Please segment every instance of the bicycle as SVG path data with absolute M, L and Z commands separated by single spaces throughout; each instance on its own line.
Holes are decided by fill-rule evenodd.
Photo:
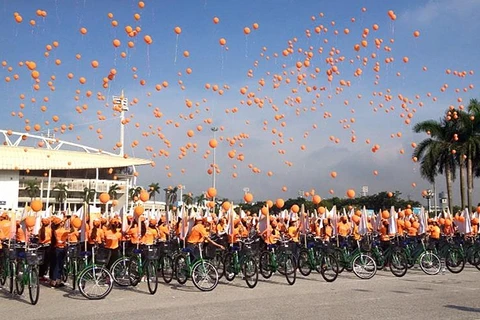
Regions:
M 429 275 L 435 275 L 439 273 L 441 269 L 441 261 L 439 257 L 430 249 L 427 250 L 423 237 L 420 241 L 410 238 L 408 238 L 402 242 L 401 245 L 406 255 L 408 269 L 414 266 L 417 261 L 420 267 L 423 272 Z M 417 242 L 416 244 L 413 242 Z
M 313 269 L 320 273 L 326 282 L 334 282 L 338 276 L 339 271 L 338 262 L 333 252 L 329 247 L 327 243 L 320 241 L 320 238 L 309 235 L 307 238 L 306 246 L 300 250 L 298 261 L 298 269 L 303 276 L 308 276 Z
M 62 279 L 63 283 L 68 281 L 69 275 L 72 279 L 72 290 L 76 290 L 76 285 L 79 268 L 78 264 L 79 250 L 80 249 L 79 244 L 68 244 L 66 254 L 64 265 L 63 266 Z
M 378 269 L 380 270 L 387 266 L 388 266 L 393 275 L 397 277 L 403 277 L 407 273 L 408 267 L 407 258 L 403 248 L 391 241 L 389 246 L 384 250 L 380 247 L 380 243 L 377 239 L 373 239 L 371 245 L 371 249 L 370 253 L 372 257 L 375 261 Z
M 14 294 L 14 286 L 16 282 L 17 272 L 17 261 L 18 253 L 17 249 L 21 247 L 14 241 L 6 240 L 2 242 L 3 252 L 3 261 L 1 269 L 0 282 L 3 286 L 5 284 L 8 278 L 9 283 L 8 285 L 9 289 L 8 290 L 10 294 Z
M 185 284 L 189 277 L 191 277 L 195 287 L 202 291 L 212 291 L 218 285 L 219 279 L 218 273 L 216 267 L 210 262 L 203 258 L 202 245 L 200 242 L 197 246 L 199 250 L 199 258 L 192 261 L 191 256 L 194 251 L 190 248 L 183 248 L 179 254 L 175 257 L 174 264 L 174 270 L 176 278 L 179 284 Z
M 114 281 L 118 286 L 125 287 L 130 285 L 129 265 L 133 249 L 127 251 L 126 242 L 122 242 L 122 255 L 111 265 L 110 270 Z
M 255 239 L 248 238 L 239 240 L 241 247 L 235 246 L 233 245 L 230 247 L 231 251 L 227 252 L 225 256 L 223 272 L 227 281 L 233 281 L 237 274 L 243 273 L 243 276 L 249 288 L 254 288 L 258 282 L 258 268 L 254 256 L 255 251 L 253 247 L 259 240 L 259 238 Z
M 346 241 L 343 241 L 340 246 L 335 248 L 335 253 L 337 260 L 339 263 L 339 274 L 345 269 L 348 271 L 353 271 L 356 276 L 361 279 L 365 280 L 370 279 L 375 275 L 377 271 L 377 267 L 374 259 L 360 250 L 360 246 L 357 240 L 357 247 L 352 251 Z
M 295 259 L 293 254 L 292 245 L 295 244 L 283 239 L 278 240 L 282 244 L 279 246 L 272 244 L 267 245 L 267 249 L 261 253 L 259 262 L 260 272 L 265 279 L 271 278 L 272 274 L 278 271 L 280 274 L 285 275 L 288 284 L 293 285 L 296 280 L 296 270 L 297 268 Z M 277 255 L 276 249 L 278 249 L 278 253 Z
M 157 260 L 159 259 L 159 251 L 157 246 L 151 245 L 144 245 L 143 248 L 138 248 L 133 250 L 133 254 L 130 260 L 128 267 L 129 276 L 131 285 L 134 286 L 138 285 L 138 284 L 144 275 L 146 276 L 148 289 L 151 294 L 155 294 L 157 290 L 158 286 Z
M 174 275 L 174 260 L 173 258 L 178 251 L 179 246 L 178 245 L 178 241 L 174 240 L 170 240 L 163 242 L 159 242 L 159 250 L 160 254 L 159 265 L 162 277 L 165 283 L 169 284 L 172 280 Z
M 82 252 L 81 255 L 86 261 L 89 255 L 91 258 L 91 263 L 86 265 L 86 267 L 81 270 L 78 276 L 78 280 L 77 285 L 82 295 L 89 300 L 97 300 L 105 298 L 111 291 L 113 287 L 113 276 L 107 268 L 103 266 L 109 259 L 110 255 L 110 251 L 95 244 L 90 251 Z
M 22 246 L 25 250 L 18 253 L 17 266 L 15 281 L 16 293 L 20 295 L 24 293 L 25 286 L 28 286 L 31 305 L 36 305 L 38 301 L 40 292 L 39 273 L 38 266 L 43 263 L 44 257 L 43 252 L 37 250 L 43 246 L 30 244 L 32 245 Z
M 450 272 L 455 273 L 459 273 L 464 269 L 466 261 L 465 252 L 463 246 L 464 240 L 458 236 L 454 238 L 452 237 L 446 237 L 441 240 L 439 244 L 439 248 L 434 248 L 434 251 L 440 258 L 444 258 L 446 267 Z

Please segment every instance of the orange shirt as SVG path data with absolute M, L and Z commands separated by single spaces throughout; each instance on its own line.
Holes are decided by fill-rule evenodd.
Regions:
M 80 233 L 79 233 L 78 229 L 74 228 L 74 231 L 71 231 L 68 236 L 68 242 L 71 244 L 75 244 L 79 242 L 79 237 Z
M 69 231 L 66 229 L 62 227 L 60 227 L 54 231 L 56 242 L 55 248 L 65 248 L 67 240 L 68 240 Z
M 382 225 L 379 229 L 380 235 L 381 233 L 380 240 L 383 241 L 390 241 L 390 238 L 388 234 L 388 228 L 382 224 Z
M 473 235 L 477 235 L 478 231 L 478 225 L 472 224 L 471 229 L 472 227 L 472 231 L 471 234 Z
M 412 237 L 417 235 L 417 229 L 413 227 L 409 227 L 411 228 L 408 228 L 407 232 L 408 236 L 412 236 Z
M 266 230 L 265 237 L 265 243 L 270 244 L 275 244 L 280 238 L 280 232 L 276 229 L 268 229 L 270 230 Z M 267 234 L 270 233 L 270 235 Z
M 338 226 L 338 232 L 340 236 L 347 237 L 350 232 L 350 225 L 347 223 L 339 223 Z
M 47 244 L 51 243 L 52 231 L 51 227 L 47 226 L 45 228 L 43 225 L 39 231 L 39 243 L 42 244 Z M 42 240 L 42 235 L 44 235 L 44 236 Z
M 153 245 L 155 241 L 158 237 L 158 232 L 156 228 L 152 228 L 148 227 L 144 235 L 141 240 L 142 243 L 148 245 Z
M 436 240 L 440 239 L 440 228 L 437 226 L 432 226 L 429 228 L 430 233 L 430 237 L 433 239 L 438 239 Z
M 109 229 L 107 229 L 104 233 L 105 247 L 109 249 L 117 249 L 119 246 L 119 240 L 120 242 L 122 236 L 121 232 L 115 231 L 113 231 Z
M 24 230 L 20 227 L 18 227 L 16 231 L 16 241 L 19 242 L 25 242 L 26 240 L 26 238 Z
M 294 226 L 290 226 L 288 229 L 288 234 L 293 242 L 299 243 L 299 235 L 298 228 Z
M 168 226 L 164 225 L 161 225 L 159 228 L 159 233 L 158 237 L 160 241 L 166 241 L 169 234 L 169 231 Z
M 128 237 L 130 238 L 130 242 L 133 244 L 138 244 L 139 242 L 139 231 L 138 227 L 131 227 L 127 232 Z
M 8 239 L 10 237 L 10 233 L 11 225 L 9 220 L 3 220 L 1 221 L 0 222 L 0 228 L 2 232 L 1 233 L 0 240 Z
M 96 228 L 96 236 L 95 238 L 92 238 L 93 231 L 95 228 L 92 228 L 88 234 L 88 242 L 89 244 L 102 243 L 102 242 L 104 238 L 104 232 L 101 227 L 97 227 L 99 228 Z
M 209 234 L 203 225 L 204 224 L 196 224 L 192 229 L 189 235 L 188 234 L 187 242 L 192 244 L 196 244 L 201 243 L 209 236 Z
M 359 234 L 358 225 L 356 224 L 354 224 L 353 233 L 354 240 L 359 240 L 361 239 L 361 235 Z
M 219 235 L 223 234 L 226 230 L 225 229 L 226 225 L 225 224 L 221 225 L 223 224 L 217 224 L 216 228 L 217 230 L 217 234 Z
M 325 239 L 326 240 L 330 240 L 331 236 L 332 238 L 333 232 L 333 227 L 329 225 L 325 226 L 324 225 Z

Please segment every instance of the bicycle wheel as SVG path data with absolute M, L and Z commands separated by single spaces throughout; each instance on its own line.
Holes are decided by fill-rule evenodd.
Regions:
M 128 269 L 129 281 L 131 286 L 137 286 L 141 279 L 140 262 L 137 258 L 132 258 L 129 263 L 128 265 Z
M 299 255 L 298 262 L 298 268 L 300 272 L 303 276 L 308 276 L 311 272 L 311 268 L 309 262 L 308 251 L 304 250 L 301 250 Z
M 68 281 L 68 277 L 70 272 L 71 266 L 71 262 L 69 257 L 67 257 L 64 262 L 62 269 L 61 280 L 64 284 L 65 283 Z
M 233 281 L 236 276 L 235 269 L 235 263 L 234 254 L 230 252 L 229 252 L 225 255 L 224 264 L 223 262 L 224 271 L 224 275 L 227 281 Z
M 72 290 L 74 290 L 76 289 L 76 285 L 78 272 L 78 266 L 77 261 L 78 260 L 74 259 L 71 264 L 71 268 L 72 286 Z
M 212 291 L 217 286 L 219 281 L 218 277 L 218 273 L 214 265 L 208 261 L 200 260 L 194 264 L 192 271 L 192 280 L 194 284 L 199 290 L 204 291 Z
M 40 288 L 39 281 L 38 272 L 38 268 L 35 266 L 31 266 L 29 272 L 29 284 L 28 282 L 29 288 L 29 293 L 30 301 L 32 305 L 36 305 L 38 301 L 39 297 Z
M 344 260 L 343 253 L 342 249 L 338 248 L 335 247 L 334 249 L 334 253 L 333 253 L 338 263 L 339 269 L 338 268 L 338 273 L 342 273 L 344 271 L 346 263 Z
M 158 275 L 157 271 L 156 264 L 153 260 L 148 260 L 146 267 L 146 270 L 147 284 L 150 294 L 155 294 L 157 290 L 158 286 Z
M 180 255 L 175 258 L 174 265 L 175 276 L 179 284 L 185 284 L 188 278 L 189 274 L 189 265 L 188 267 L 185 257 L 186 256 Z
M 110 269 L 114 282 L 118 285 L 122 287 L 125 287 L 130 285 L 129 269 L 129 264 L 130 258 L 128 257 L 122 257 L 113 263 Z
M 173 271 L 173 259 L 169 256 L 166 255 L 162 257 L 161 264 L 161 272 L 163 280 L 168 284 L 172 281 L 174 272 Z
M 218 273 L 219 279 L 220 279 L 223 277 L 224 273 L 224 251 L 217 251 L 214 258 L 211 262 L 216 268 Z
M 329 253 L 331 254 L 322 255 L 320 269 L 321 267 L 321 274 L 323 278 L 326 282 L 332 282 L 336 280 L 338 276 L 339 270 L 338 262 L 335 256 L 336 255 Z
M 13 261 L 12 260 L 9 264 L 9 272 L 10 270 L 9 279 L 9 293 L 12 294 L 14 289 L 14 284 L 16 281 L 16 263 Z
M 464 268 L 465 264 L 465 260 L 461 250 L 459 248 L 453 247 L 449 249 L 445 258 L 445 262 L 447 269 L 451 272 L 456 274 L 461 272 Z
M 16 292 L 18 295 L 22 295 L 24 291 L 25 287 L 24 279 L 25 277 L 25 272 L 28 270 L 25 270 L 25 266 L 21 261 L 17 266 L 17 271 L 15 281 Z
M 403 277 L 406 273 L 408 269 L 407 263 L 407 259 L 405 255 L 402 251 L 398 250 L 393 250 L 390 259 L 390 272 L 397 277 Z
M 272 275 L 272 270 L 270 266 L 270 253 L 267 251 L 263 251 L 260 257 L 260 262 L 259 264 L 260 268 L 260 272 L 265 279 L 269 279 Z
M 8 273 L 8 266 L 7 268 L 6 263 L 4 260 L 0 259 L 0 286 L 3 286 L 6 282 L 7 277 Z
M 82 295 L 86 298 L 90 300 L 97 300 L 105 298 L 112 290 L 114 281 L 112 276 L 110 272 L 106 268 L 99 266 L 93 265 L 84 269 L 79 275 L 78 283 L 78 287 Z
M 363 254 L 358 254 L 354 259 L 352 263 L 352 266 L 354 274 L 361 279 L 370 279 L 376 274 L 377 268 L 376 270 L 376 265 L 374 259 L 367 255 Z
M 423 272 L 429 275 L 435 275 L 439 273 L 441 269 L 441 262 L 438 256 L 431 251 L 427 251 L 423 253 L 422 253 L 419 259 L 420 268 L 421 268 Z
M 295 260 L 293 256 L 294 255 L 287 255 L 284 262 L 283 267 L 284 265 L 284 273 L 286 277 L 288 284 L 292 285 L 295 283 L 296 279 L 296 270 L 297 268 Z
M 247 256 L 246 258 L 245 256 L 242 266 L 242 270 L 244 278 L 249 288 L 253 288 L 257 285 L 258 281 L 258 269 L 257 265 L 255 261 L 252 256 Z

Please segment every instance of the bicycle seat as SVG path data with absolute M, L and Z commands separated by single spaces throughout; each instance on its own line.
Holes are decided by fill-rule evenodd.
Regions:
M 308 249 L 311 249 L 315 247 L 317 245 L 314 243 L 308 243 L 307 246 Z

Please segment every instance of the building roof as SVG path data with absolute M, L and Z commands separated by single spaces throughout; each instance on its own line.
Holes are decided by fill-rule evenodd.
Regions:
M 99 168 L 112 168 L 132 166 L 149 165 L 153 161 L 139 158 L 124 157 L 101 153 L 84 152 L 65 150 L 51 150 L 39 148 L 7 146 L 0 146 L 0 170 L 69 170 Z

